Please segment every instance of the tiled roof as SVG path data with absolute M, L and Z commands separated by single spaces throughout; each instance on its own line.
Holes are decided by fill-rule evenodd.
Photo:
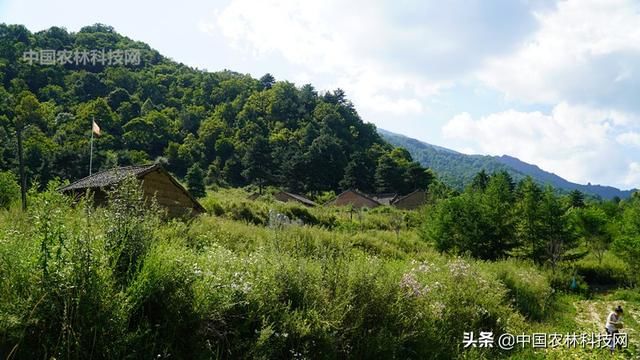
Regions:
M 147 164 L 149 165 L 129 166 L 116 168 L 99 172 L 90 176 L 81 179 L 74 182 L 67 186 L 60 189 L 62 192 L 80 189 L 95 188 L 105 187 L 115 185 L 124 179 L 129 176 L 134 176 L 138 178 L 158 168 L 161 165 L 155 164 Z
M 295 199 L 300 202 L 310 206 L 316 206 L 317 204 L 309 199 L 306 198 L 300 195 L 295 194 L 283 191 L 282 193 L 283 193 L 290 197 Z

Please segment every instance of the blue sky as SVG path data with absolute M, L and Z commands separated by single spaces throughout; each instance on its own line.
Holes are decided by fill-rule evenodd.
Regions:
M 575 182 L 613 185 L 623 188 L 640 187 L 640 2 L 636 0 L 482 0 L 309 1 L 298 0 L 152 1 L 127 1 L 91 2 L 72 0 L 62 2 L 19 0 L 0 0 L 0 22 L 25 24 L 33 32 L 57 25 L 76 32 L 80 27 L 98 22 L 114 26 L 119 33 L 148 43 L 171 59 L 206 70 L 230 69 L 259 77 L 268 71 L 278 79 L 292 81 L 299 85 L 311 82 L 319 91 L 343 87 L 364 119 L 386 129 L 463 152 L 497 155 L 510 154 Z

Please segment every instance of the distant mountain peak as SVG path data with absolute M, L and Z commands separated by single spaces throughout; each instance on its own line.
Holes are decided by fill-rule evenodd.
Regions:
M 588 184 L 584 185 L 571 182 L 551 172 L 546 171 L 534 164 L 530 164 L 510 155 L 493 156 L 479 155 L 467 155 L 442 147 L 423 142 L 419 140 L 385 130 L 379 129 L 378 131 L 383 138 L 393 145 L 407 149 L 415 160 L 419 161 L 422 165 L 433 169 L 444 182 L 453 187 L 460 189 L 464 188 L 481 169 L 490 172 L 505 170 L 517 181 L 527 176 L 531 176 L 537 183 L 544 185 L 550 185 L 558 189 L 566 191 L 578 190 L 586 194 L 600 197 L 604 199 L 610 199 L 615 197 L 624 198 L 630 197 L 634 190 L 623 190 L 610 186 Z

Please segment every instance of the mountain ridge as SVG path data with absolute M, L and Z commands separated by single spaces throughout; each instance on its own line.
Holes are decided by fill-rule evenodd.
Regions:
M 422 165 L 433 169 L 447 185 L 460 189 L 467 185 L 478 171 L 483 170 L 490 172 L 505 170 L 513 176 L 514 180 L 518 181 L 526 176 L 530 176 L 539 183 L 543 185 L 551 185 L 556 188 L 565 191 L 578 190 L 586 194 L 607 199 L 618 198 L 628 198 L 636 189 L 622 190 L 612 186 L 574 183 L 565 179 L 558 175 L 545 170 L 534 164 L 527 163 L 515 157 L 508 155 L 495 156 L 485 155 L 469 155 L 439 146 L 431 144 L 399 134 L 382 129 L 378 129 L 378 133 L 388 142 L 395 146 L 403 147 L 408 150 L 412 157 Z

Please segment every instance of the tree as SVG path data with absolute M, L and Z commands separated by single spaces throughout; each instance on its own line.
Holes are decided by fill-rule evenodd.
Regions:
M 484 192 L 480 197 L 483 203 L 485 216 L 490 226 L 487 236 L 494 238 L 488 241 L 496 250 L 500 255 L 505 255 L 511 250 L 517 246 L 513 201 L 513 186 L 510 175 L 504 173 L 498 173 L 491 176 Z
M 258 184 L 260 194 L 262 194 L 263 186 L 271 179 L 272 169 L 271 149 L 268 140 L 261 136 L 257 136 L 252 142 L 246 152 L 242 163 L 244 167 L 242 174 L 248 182 L 255 182 Z
M 406 187 L 406 191 L 410 192 L 418 189 L 425 190 L 429 187 L 430 184 L 434 181 L 435 177 L 434 173 L 430 169 L 426 169 L 416 162 L 411 162 L 408 167 L 406 171 L 405 179 Z
M 345 168 L 344 176 L 340 182 L 340 187 L 342 190 L 353 189 L 358 189 L 362 191 L 369 192 L 374 189 L 372 188 L 373 181 L 373 176 L 372 171 L 374 163 L 362 152 L 357 152 L 352 155 L 350 160 Z
M 484 169 L 477 173 L 473 179 L 471 184 L 471 188 L 475 191 L 484 191 L 486 188 L 489 182 L 489 176 Z
M 305 156 L 308 168 L 307 173 L 309 184 L 312 190 L 320 191 L 338 189 L 340 180 L 344 177 L 344 169 L 346 165 L 346 159 L 344 151 L 335 137 L 330 135 L 328 132 L 324 132 L 311 143 Z
M 275 78 L 269 73 L 264 74 L 259 80 L 261 88 L 265 90 L 271 89 L 271 88 L 275 83 Z
M 189 169 L 185 178 L 189 192 L 194 196 L 198 198 L 203 197 L 206 195 L 204 180 L 205 173 L 200 166 L 195 162 Z
M 640 199 L 639 192 L 635 192 L 631 199 L 625 202 L 622 216 L 617 225 L 620 229 L 620 233 L 615 238 L 612 244 L 613 251 L 628 264 L 634 276 L 634 282 L 640 280 L 640 254 Z
M 245 185 L 245 180 L 242 175 L 243 167 L 241 162 L 236 155 L 235 155 L 226 161 L 222 171 L 222 175 L 227 184 L 231 186 L 241 186 Z
M 540 219 L 543 225 L 541 237 L 544 242 L 546 250 L 544 259 L 535 259 L 540 262 L 545 261 L 549 263 L 554 273 L 560 261 L 564 260 L 568 252 L 576 246 L 576 239 L 570 229 L 566 210 L 563 206 L 560 200 L 555 194 L 553 188 L 547 187 L 542 195 L 540 207 Z
M 527 177 L 520 182 L 517 189 L 516 194 L 517 199 L 515 204 L 516 218 L 516 235 L 522 251 L 527 257 L 534 259 L 542 259 L 546 250 L 543 241 L 543 230 L 544 224 L 541 217 L 541 210 L 542 190 L 534 181 L 531 177 Z
M 455 254 L 467 254 L 482 259 L 493 260 L 505 257 L 513 246 L 513 235 L 508 232 L 510 224 L 502 220 L 497 224 L 495 214 L 489 207 L 491 203 L 482 197 L 486 195 L 469 191 L 462 195 L 442 200 L 435 205 L 429 213 L 422 232 L 425 239 L 433 242 L 438 250 Z
M 25 167 L 23 151 L 23 132 L 27 126 L 40 123 L 42 119 L 42 115 L 40 111 L 40 104 L 36 97 L 31 93 L 27 91 L 21 93 L 15 112 L 15 116 L 13 126 L 16 133 L 17 142 L 17 146 L 21 192 L 22 208 L 25 211 L 27 207 L 27 200 L 26 196 L 27 188 L 27 181 L 25 171 Z
M 608 248 L 612 240 L 612 236 L 608 228 L 609 220 L 605 212 L 600 208 L 592 206 L 593 207 L 579 208 L 573 213 L 575 225 L 579 236 L 583 238 L 600 263 L 601 264 L 605 252 Z
M 380 193 L 389 192 L 396 192 L 404 186 L 404 171 L 397 163 L 390 154 L 386 154 L 379 157 L 374 178 L 376 191 Z
M 584 208 L 585 206 L 584 198 L 584 194 L 578 190 L 574 190 L 569 193 L 569 198 L 570 206 L 574 208 Z

